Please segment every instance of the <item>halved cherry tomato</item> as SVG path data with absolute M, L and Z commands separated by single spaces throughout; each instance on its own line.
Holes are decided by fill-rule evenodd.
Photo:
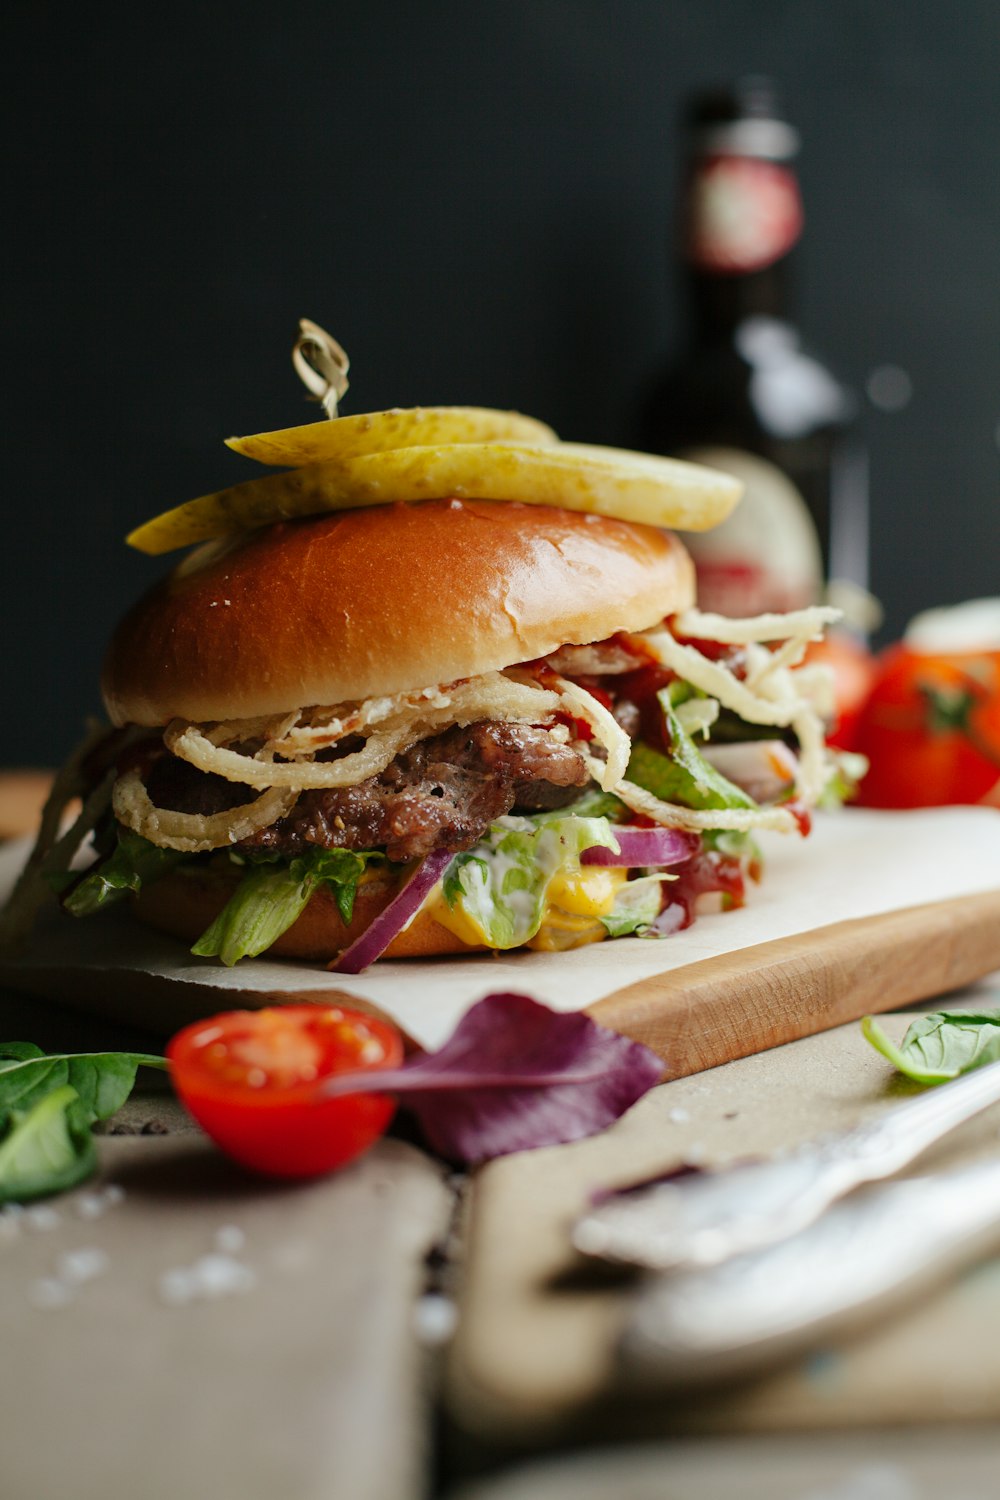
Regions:
M 832 673 L 835 715 L 826 737 L 829 744 L 843 750 L 855 750 L 861 712 L 877 676 L 876 661 L 870 651 L 853 636 L 843 631 L 834 630 L 808 646 L 805 659 L 807 663 L 818 663 L 828 667 Z
M 386 1022 L 339 1007 L 306 1004 L 224 1013 L 189 1026 L 172 1038 L 166 1049 L 175 1088 L 190 1113 L 225 1152 L 244 1165 L 281 1177 L 306 1177 L 330 1171 L 365 1151 L 385 1132 L 396 1104 L 388 1095 L 359 1093 L 332 1099 L 321 1097 L 320 1084 L 337 1074 L 396 1067 L 403 1058 L 401 1035 Z
M 901 808 L 949 804 L 1000 803 L 1000 650 L 928 653 L 899 644 L 881 655 L 877 680 L 860 717 L 855 747 L 870 759 L 870 769 L 861 784 L 858 801 L 867 806 Z

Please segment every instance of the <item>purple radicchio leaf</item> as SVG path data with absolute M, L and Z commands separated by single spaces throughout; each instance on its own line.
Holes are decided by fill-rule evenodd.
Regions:
M 416 1116 L 431 1147 L 448 1160 L 474 1163 L 517 1151 L 568 1142 L 600 1132 L 617 1119 L 663 1077 L 663 1062 L 648 1048 L 603 1027 L 580 1012 L 558 1013 L 523 994 L 491 994 L 473 1006 L 441 1049 L 406 1061 L 401 1068 L 335 1079 L 324 1088 L 326 1094 L 392 1092 Z

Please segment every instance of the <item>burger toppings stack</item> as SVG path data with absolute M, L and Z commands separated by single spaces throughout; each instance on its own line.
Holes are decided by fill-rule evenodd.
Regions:
M 354 972 L 376 959 L 520 947 L 560 950 L 611 937 L 665 935 L 688 923 L 704 896 L 740 905 L 746 877 L 759 873 L 758 829 L 807 833 L 811 808 L 844 792 L 849 767 L 823 745 L 830 681 L 802 658 L 837 612 L 824 607 L 739 621 L 697 611 L 690 558 L 670 527 L 701 531 L 723 519 L 740 497 L 737 481 L 687 463 L 559 442 L 545 425 L 517 414 L 466 408 L 422 408 L 328 419 L 229 443 L 245 456 L 289 468 L 181 506 L 134 531 L 129 541 L 152 554 L 197 544 L 132 610 L 113 636 L 101 685 L 113 728 L 95 731 L 57 780 L 37 845 L 3 920 L 10 938 L 53 887 L 75 916 L 130 895 L 140 920 L 195 942 L 193 952 L 228 963 L 268 950 Z M 311 324 L 306 332 L 323 368 L 324 335 Z M 83 811 L 61 832 L 66 807 L 80 796 Z

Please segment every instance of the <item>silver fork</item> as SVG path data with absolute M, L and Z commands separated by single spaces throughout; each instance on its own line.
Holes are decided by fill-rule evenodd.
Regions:
M 929 1176 L 879 1184 L 833 1206 L 817 1223 L 782 1243 L 753 1251 L 711 1268 L 647 1275 L 629 1310 L 618 1350 L 621 1378 L 640 1387 L 690 1387 L 745 1375 L 809 1349 L 826 1337 L 890 1313 L 1000 1247 L 1000 1161 L 988 1161 Z
M 718 1171 L 679 1176 L 611 1197 L 588 1210 L 574 1225 L 573 1246 L 586 1255 L 656 1270 L 708 1267 L 793 1236 L 814 1222 L 832 1204 L 861 1185 L 893 1176 L 951 1131 L 1000 1099 L 1000 1063 L 994 1063 L 897 1107 L 879 1119 L 765 1161 L 740 1163 Z

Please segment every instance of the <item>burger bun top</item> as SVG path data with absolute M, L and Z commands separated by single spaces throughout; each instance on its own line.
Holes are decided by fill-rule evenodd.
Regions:
M 141 599 L 114 633 L 101 681 L 111 721 L 159 727 L 177 717 L 197 722 L 255 717 L 312 705 L 330 705 L 457 680 L 547 655 L 562 645 L 591 643 L 619 632 L 645 629 L 695 602 L 694 570 L 688 554 L 676 536 L 653 527 L 540 505 L 453 499 L 345 511 L 278 524 L 201 546 Z

